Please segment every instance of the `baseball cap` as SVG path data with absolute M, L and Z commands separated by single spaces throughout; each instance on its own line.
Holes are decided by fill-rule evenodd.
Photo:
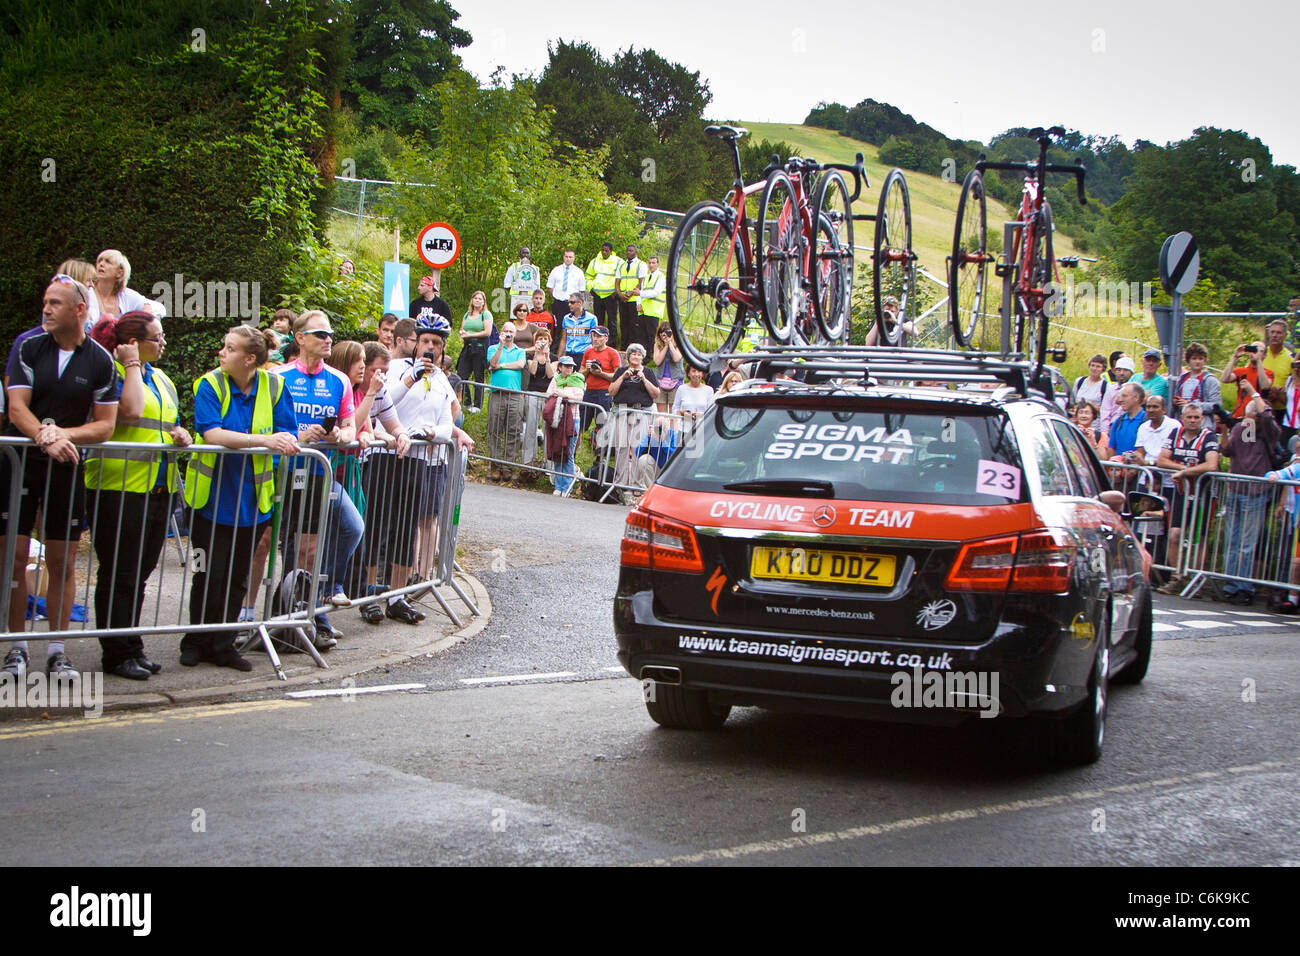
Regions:
M 572 366 L 576 365 L 574 358 L 570 355 L 566 354 L 559 359 L 558 365 L 563 366 L 565 365 Z
M 1132 358 L 1128 356 L 1122 356 L 1115 364 L 1115 369 L 1124 369 L 1131 372 L 1135 371 L 1135 365 Z
M 1158 361 L 1162 361 L 1162 354 L 1157 349 L 1151 348 L 1145 351 L 1143 355 L 1143 359 L 1150 359 Z
M 593 334 L 602 335 L 608 337 L 609 333 L 608 327 L 603 326 L 598 326 L 593 330 Z

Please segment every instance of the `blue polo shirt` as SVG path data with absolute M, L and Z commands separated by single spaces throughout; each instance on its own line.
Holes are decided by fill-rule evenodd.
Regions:
M 1109 445 L 1115 453 L 1121 453 L 1133 450 L 1137 447 L 1137 432 L 1141 424 L 1146 421 L 1146 414 L 1144 408 L 1135 416 L 1130 417 L 1126 414 L 1119 415 L 1112 421 L 1109 432 Z
M 199 512 L 212 523 L 244 527 L 255 525 L 269 518 L 258 511 L 251 454 L 231 453 L 219 455 L 213 491 Z M 231 380 L 227 382 L 230 392 L 230 402 L 226 414 L 222 417 L 220 400 L 209 382 L 201 380 L 195 397 L 194 416 L 199 440 L 207 430 L 218 427 L 251 435 L 253 413 L 259 381 L 255 378 L 247 397 Z M 292 397 L 288 388 L 284 388 L 272 409 L 274 431 L 297 434 L 297 424 Z
M 499 388 L 510 389 L 518 391 L 522 389 L 522 369 L 513 369 L 499 368 L 491 372 L 489 385 Z M 502 350 L 500 362 L 504 364 L 520 361 L 526 358 L 525 351 L 521 348 L 513 345 L 505 349 L 499 344 L 490 348 L 487 353 L 489 364 L 498 350 Z

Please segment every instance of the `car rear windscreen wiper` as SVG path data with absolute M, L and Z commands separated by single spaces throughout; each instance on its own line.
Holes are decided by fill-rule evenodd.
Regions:
M 833 482 L 815 479 L 754 479 L 747 481 L 728 483 L 723 486 L 725 490 L 761 493 L 801 497 L 819 497 L 832 498 L 836 496 Z

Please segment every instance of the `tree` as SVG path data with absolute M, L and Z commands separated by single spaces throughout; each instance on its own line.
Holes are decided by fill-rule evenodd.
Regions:
M 1103 236 L 1106 253 L 1126 280 L 1139 282 L 1149 277 L 1165 237 L 1182 230 L 1193 232 L 1201 251 L 1201 271 L 1219 286 L 1235 290 L 1231 305 L 1237 310 L 1269 310 L 1283 305 L 1300 283 L 1297 265 L 1300 249 L 1296 234 L 1300 188 L 1293 166 L 1275 166 L 1265 144 L 1242 132 L 1200 127 L 1189 139 L 1161 148 L 1151 147 L 1136 151 L 1127 193 L 1113 207 Z
M 848 108 L 840 103 L 828 103 L 821 100 L 810 112 L 804 121 L 804 125 L 826 128 L 838 131 L 845 131 Z
M 383 127 L 410 134 L 422 128 L 431 91 L 449 71 L 461 65 L 454 49 L 470 45 L 471 34 L 454 24 L 459 15 L 446 0 L 351 0 L 354 53 L 346 73 L 342 93 L 343 100 L 361 116 L 364 125 Z
M 529 245 L 538 264 L 559 262 L 565 247 L 576 246 L 580 260 L 595 254 L 600 242 L 611 241 L 618 248 L 637 238 L 638 222 L 629 197 L 611 197 L 599 174 L 606 157 L 603 150 L 578 152 L 561 162 L 546 148 L 551 138 L 549 111 L 537 107 L 530 82 L 518 82 L 506 88 L 497 77 L 485 88 L 464 71 L 454 71 L 435 91 L 442 133 L 434 152 L 408 147 L 397 170 L 400 180 L 431 184 L 431 188 L 405 187 L 395 190 L 386 214 L 410 236 L 425 224 L 438 219 L 456 226 L 463 244 L 459 259 L 444 275 L 444 290 L 455 308 L 467 301 L 472 290 L 483 289 L 489 293 L 489 309 L 498 310 L 492 294 L 521 245 Z

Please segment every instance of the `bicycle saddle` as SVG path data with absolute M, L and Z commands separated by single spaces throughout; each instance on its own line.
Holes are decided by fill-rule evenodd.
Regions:
M 707 135 L 713 136 L 732 141 L 736 140 L 748 133 L 747 129 L 725 125 L 711 125 L 706 127 L 705 131 Z

